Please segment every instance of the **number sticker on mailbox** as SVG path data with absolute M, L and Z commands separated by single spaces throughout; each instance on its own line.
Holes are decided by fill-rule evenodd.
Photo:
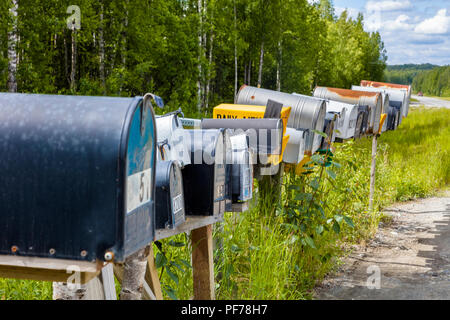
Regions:
M 127 182 L 127 213 L 131 212 L 142 205 L 149 202 L 151 197 L 151 168 L 143 171 L 139 172 L 128 177 Z

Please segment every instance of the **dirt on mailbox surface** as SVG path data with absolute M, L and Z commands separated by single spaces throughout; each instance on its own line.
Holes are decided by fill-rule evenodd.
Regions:
M 333 299 L 358 300 L 385 299 L 389 300 L 406 299 L 450 299 L 450 191 L 446 191 L 439 197 L 417 200 L 395 205 L 384 210 L 386 214 L 392 216 L 391 220 L 381 224 L 379 230 L 374 238 L 364 245 L 353 246 L 351 254 L 345 258 L 337 273 L 328 277 L 316 290 L 315 299 Z

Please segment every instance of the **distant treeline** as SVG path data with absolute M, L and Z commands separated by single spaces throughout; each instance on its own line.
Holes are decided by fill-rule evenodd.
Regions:
M 450 65 L 444 66 L 435 68 L 431 70 L 422 72 L 417 75 L 412 83 L 413 87 L 413 91 L 417 92 L 421 91 L 423 94 L 435 96 L 450 97 Z
M 426 64 L 414 64 L 394 65 L 390 65 L 386 67 L 385 74 L 385 80 L 391 83 L 406 84 L 411 85 L 416 75 L 424 71 L 432 69 L 439 66 L 428 63 Z

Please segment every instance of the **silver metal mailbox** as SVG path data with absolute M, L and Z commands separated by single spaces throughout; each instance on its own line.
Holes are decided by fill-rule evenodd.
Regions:
M 158 160 L 168 161 L 170 160 L 175 161 L 179 161 L 179 164 L 183 167 L 186 165 L 191 163 L 190 152 L 184 140 L 185 136 L 185 131 L 178 115 L 182 111 L 177 111 L 156 117 L 156 122 L 158 146 L 159 151 L 158 154 Z
M 363 89 L 367 91 L 384 93 L 385 94 L 389 96 L 388 106 L 396 107 L 401 113 L 403 117 L 407 117 L 404 115 L 407 114 L 406 107 L 407 109 L 408 100 L 407 91 L 402 89 L 397 89 L 382 87 L 366 87 L 360 86 L 361 90 Z M 401 124 L 401 119 L 399 121 Z
M 284 107 L 291 107 L 291 112 L 288 121 L 287 127 L 298 129 L 308 129 L 322 131 L 324 127 L 326 112 L 326 106 L 325 101 L 316 99 L 312 97 L 297 96 L 287 93 L 253 87 L 244 85 L 240 89 L 236 97 L 235 103 L 239 104 L 262 105 L 266 105 L 269 99 L 283 104 Z M 314 145 L 320 147 L 322 136 L 314 133 Z
M 283 155 L 283 162 L 291 164 L 296 164 L 300 163 L 303 159 L 305 155 L 312 155 L 313 136 L 309 130 L 309 129 L 304 130 L 300 129 L 286 128 L 286 135 L 289 135 L 290 137 L 287 143 L 286 148 Z
M 252 199 L 253 187 L 253 151 L 248 147 L 247 134 L 237 134 L 230 137 L 232 148 L 232 187 L 233 203 L 244 202 L 248 201 Z
M 376 82 L 372 81 L 362 80 L 361 82 L 361 86 L 366 87 L 381 88 L 398 91 L 402 91 L 405 92 L 405 101 L 401 102 L 403 106 L 402 111 L 402 117 L 407 117 L 409 110 L 410 101 L 411 97 L 412 89 L 411 85 L 391 84 L 393 83 Z M 400 122 L 401 124 L 401 120 L 400 118 Z M 395 98 L 390 98 L 393 99 Z
M 316 87 L 313 94 L 316 97 L 348 103 L 352 104 L 356 104 L 360 106 L 369 106 L 369 126 L 368 133 L 371 134 L 379 131 L 379 128 L 382 110 L 382 99 L 381 94 L 377 92 L 361 91 L 352 90 L 336 88 Z

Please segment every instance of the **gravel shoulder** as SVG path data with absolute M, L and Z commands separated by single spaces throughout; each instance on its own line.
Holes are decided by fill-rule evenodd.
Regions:
M 365 245 L 354 246 L 350 255 L 345 258 L 337 273 L 326 278 L 320 286 L 316 288 L 315 298 L 327 300 L 355 299 L 360 300 L 385 299 L 389 300 L 406 299 L 429 299 L 433 300 L 450 299 L 450 192 L 446 191 L 442 197 L 422 199 L 395 205 L 384 210 L 386 215 L 390 215 L 392 219 L 388 224 L 381 224 L 376 236 Z

